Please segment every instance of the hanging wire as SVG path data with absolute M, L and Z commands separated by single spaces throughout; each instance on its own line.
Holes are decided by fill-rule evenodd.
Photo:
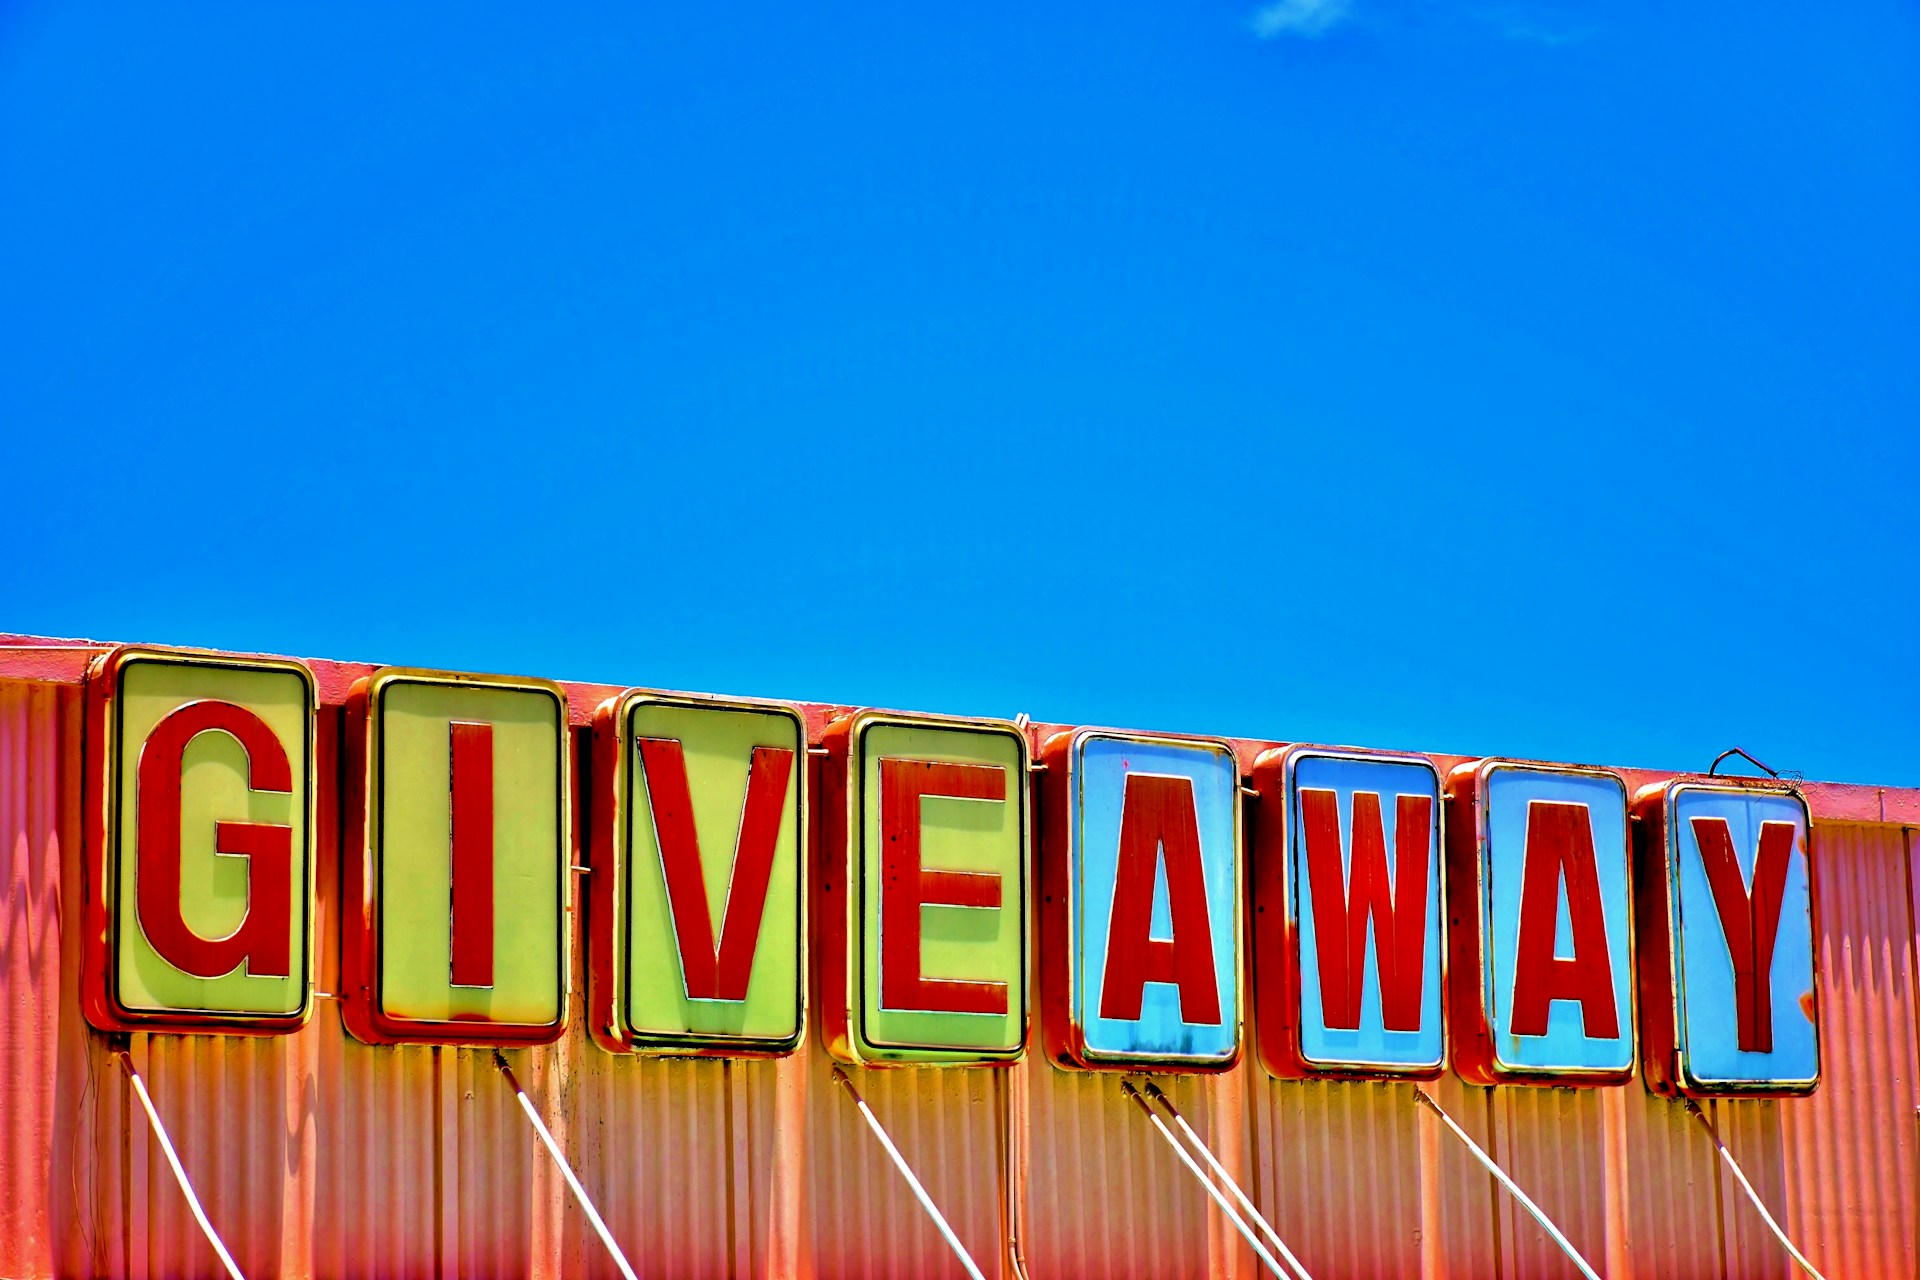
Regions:
M 846 1091 L 912 1191 L 972 1280 L 984 1280 L 984 1276 L 920 1181 L 899 1151 L 874 1113 L 843 1070 L 836 1066 L 832 1073 L 834 1080 Z
M 1553 1222 L 1452 1118 L 1424 1089 L 1414 1086 L 1415 1100 L 1428 1106 L 1477 1159 L 1533 1217 L 1588 1280 L 1601 1280 L 1597 1273 Z
M 1144 1082 L 1144 1093 L 1163 1108 L 1173 1120 L 1180 1132 L 1203 1159 L 1216 1177 L 1233 1196 L 1243 1214 L 1262 1230 L 1280 1256 L 1302 1280 L 1313 1280 L 1312 1276 L 1271 1225 L 1168 1098 L 1150 1079 Z
M 1730 757 L 1737 755 L 1777 780 L 1781 777 L 1781 773 L 1762 762 L 1740 747 L 1736 746 L 1728 749 L 1715 758 L 1708 772 L 1709 776 L 1716 776 L 1718 767 Z
M 1817 1280 L 1826 1279 L 1792 1242 L 1762 1200 L 1729 1150 L 1721 1140 L 1712 1122 L 1692 1098 L 1685 1101 L 1686 1110 L 1701 1123 L 1713 1144 L 1739 1184 L 1772 1233 L 1800 1268 Z
M 1120 1085 L 1122 1092 L 1139 1107 L 1162 1137 L 1271 1273 L 1282 1280 L 1294 1280 L 1255 1236 L 1247 1223 L 1209 1178 L 1146 1100 L 1129 1082 L 1123 1080 Z
M 126 1050 L 120 1050 L 115 1055 L 126 1073 L 147 1116 L 153 1132 L 199 1227 L 214 1250 L 231 1280 L 246 1280 L 224 1243 L 212 1225 L 188 1178 L 167 1131 L 153 1104 L 144 1082 Z
M 601 1241 L 619 1268 L 625 1280 L 637 1280 L 636 1274 L 582 1185 L 576 1176 L 502 1053 L 495 1049 L 494 1063 L 514 1093 L 522 1109 L 559 1170 Z

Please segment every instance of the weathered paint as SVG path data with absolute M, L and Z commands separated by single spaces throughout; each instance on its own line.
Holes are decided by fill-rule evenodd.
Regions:
M 591 1026 L 599 1044 L 614 1052 L 638 1049 L 754 1055 L 784 1052 L 799 1042 L 804 1030 L 805 867 L 808 775 L 804 721 L 796 710 L 776 704 L 666 697 L 635 691 L 602 705 L 595 718 L 598 760 L 592 910 L 605 926 L 590 941 Z
M 1255 901 L 1256 1029 L 1262 1060 L 1281 1077 L 1432 1078 L 1441 1072 L 1446 1051 L 1443 1016 L 1445 887 L 1441 854 L 1444 820 L 1440 778 L 1427 758 L 1306 747 L 1262 753 L 1253 770 L 1254 784 L 1278 821 L 1263 821 L 1254 859 Z
M 566 696 L 555 684 L 391 669 L 356 684 L 347 709 L 345 899 L 357 909 L 342 947 L 345 1013 L 349 1031 L 370 1043 L 416 1042 L 481 1044 L 552 1041 L 563 1031 L 569 988 L 571 842 Z
M 1042 921 L 1042 997 L 1053 1004 L 1048 1051 L 1055 1059 L 1083 1066 L 1224 1068 L 1238 1059 L 1243 1021 L 1241 922 L 1243 918 L 1240 775 L 1230 744 L 1085 729 L 1049 743 L 1041 755 L 1048 773 L 1047 826 L 1055 839 L 1042 860 L 1064 860 L 1064 867 L 1042 867 L 1048 902 Z
M 1634 980 L 1628 818 L 1624 783 L 1612 772 L 1487 761 L 1456 769 L 1450 778 L 1449 869 L 1449 981 L 1453 1068 L 1478 1085 L 1509 1082 L 1621 1084 L 1631 1077 L 1635 1061 Z
M 95 1025 L 126 1031 L 150 1027 L 276 1033 L 302 1025 L 311 1010 L 313 948 L 314 818 L 318 788 L 313 756 L 313 675 L 297 662 L 122 649 L 110 656 L 89 688 L 86 820 L 94 826 L 86 882 L 87 958 L 82 998 Z
M 842 772 L 818 875 L 822 1006 L 827 1050 L 845 1063 L 900 1062 L 984 1064 L 1011 1062 L 1024 1052 L 1029 1026 L 1028 938 L 1031 811 L 1027 738 L 1008 722 L 948 720 L 864 711 L 831 727 L 826 736 L 828 758 Z
M 1659 1092 L 1698 1097 L 1745 1093 L 1772 1096 L 1811 1093 L 1819 1079 L 1820 1061 L 1807 806 L 1799 794 L 1779 784 L 1764 786 L 1732 780 L 1682 780 L 1642 788 L 1636 799 L 1636 922 L 1643 947 L 1639 976 L 1644 1078 Z
M 344 1033 L 336 1000 L 322 999 L 308 1027 L 280 1039 L 132 1035 L 130 1046 L 213 1214 L 249 1275 L 613 1275 L 559 1179 L 546 1164 L 483 1049 L 364 1046 Z M 558 1044 L 510 1052 L 519 1073 L 642 1273 L 702 1276 L 948 1276 L 952 1258 L 836 1089 L 817 1040 L 791 1059 L 682 1061 L 614 1056 L 591 1044 L 578 1011 Z M 214 1267 L 106 1050 L 79 1014 L 80 801 L 74 786 L 83 729 L 77 680 L 98 650 L 0 641 L 0 1061 L 8 1084 L 0 1119 L 0 1275 L 213 1275 Z M 1825 1078 L 1811 1098 L 1707 1103 L 1723 1136 L 1812 1259 L 1834 1278 L 1912 1275 L 1916 1226 L 1914 828 L 1920 825 L 1920 792 L 1811 784 Z M 1034 1055 L 1007 1071 L 860 1071 L 858 1082 L 990 1275 L 1006 1275 L 1002 1178 L 1022 1188 L 1021 1242 L 1029 1276 L 1255 1276 L 1256 1263 L 1108 1077 L 1060 1071 Z M 1249 1060 L 1220 1075 L 1161 1083 L 1321 1280 L 1392 1275 L 1533 1277 L 1571 1274 L 1548 1242 L 1411 1100 L 1411 1085 L 1275 1080 Z M 1450 1074 L 1426 1087 L 1506 1165 L 1611 1279 L 1787 1275 L 1784 1259 L 1680 1105 L 1629 1086 L 1585 1091 L 1469 1087 Z M 339 992 L 339 822 L 318 814 L 317 987 Z M 341 703 L 366 666 L 318 663 L 317 767 L 340 769 Z M 577 727 L 616 689 L 569 686 L 569 719 Z M 846 709 L 804 706 L 810 737 Z M 1235 743 L 1243 767 L 1274 743 Z M 1631 788 L 1663 779 L 1630 770 Z

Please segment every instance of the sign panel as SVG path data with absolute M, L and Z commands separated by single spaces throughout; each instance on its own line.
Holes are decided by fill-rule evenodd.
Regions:
M 1258 1049 L 1269 1071 L 1282 1077 L 1433 1078 L 1444 1066 L 1441 939 L 1442 897 L 1440 788 L 1436 772 L 1425 758 L 1314 748 L 1266 752 L 1256 761 L 1254 777 L 1261 813 L 1255 872 Z
M 1803 797 L 1782 785 L 1679 780 L 1643 789 L 1634 800 L 1638 825 L 1637 906 L 1642 953 L 1640 974 L 1645 1074 L 1649 1087 L 1662 1094 L 1702 1097 L 1741 1094 L 1786 1096 L 1810 1093 L 1818 1083 L 1820 1067 L 1812 896 L 1808 853 L 1809 817 Z
M 255 660 L 122 648 L 100 661 L 89 677 L 87 958 L 81 983 L 88 1018 L 102 1029 L 275 1033 L 297 1029 L 311 1012 L 313 938 L 314 684 L 310 671 L 292 660 Z
M 758 1057 L 791 1052 L 801 1041 L 805 1009 L 803 988 L 806 737 L 800 714 L 788 705 L 660 696 L 633 691 L 604 703 L 594 720 L 599 763 L 594 856 L 590 1026 L 598 1042 L 610 1049 Z
M 1618 775 L 1605 771 L 1490 760 L 1458 767 L 1450 777 L 1448 892 L 1452 899 L 1449 976 L 1454 1068 L 1469 1083 L 1604 1084 L 1630 1080 L 1635 1064 L 1628 825 L 1625 787 Z
M 1239 773 L 1231 746 L 1222 742 L 1083 730 L 1053 738 L 1045 753 L 1048 794 L 1042 876 L 1048 907 L 1042 944 L 1048 1053 L 1058 1062 L 1081 1067 L 1219 1070 L 1236 1062 L 1240 1041 L 1240 943 L 1241 887 Z
M 566 698 L 553 682 L 387 669 L 355 683 L 348 700 L 349 822 L 360 846 L 345 859 L 346 902 L 354 904 L 342 950 L 346 1027 L 369 1043 L 523 1044 L 553 1041 L 564 1029 L 567 1002 L 571 849 Z
M 1022 1055 L 1028 1020 L 1026 965 L 1029 933 L 1027 891 L 1030 820 L 1027 747 L 1024 733 L 1007 722 L 948 720 L 864 712 L 830 727 L 824 739 L 834 780 L 843 787 L 844 807 L 834 806 L 821 884 L 823 1022 L 830 1052 L 847 1062 L 1006 1063 Z

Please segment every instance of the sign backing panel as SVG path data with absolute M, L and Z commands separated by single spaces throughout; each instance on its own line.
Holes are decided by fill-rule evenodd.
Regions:
M 356 683 L 348 697 L 349 815 L 361 847 L 346 862 L 346 897 L 356 908 L 342 951 L 348 1029 L 368 1043 L 526 1044 L 551 1042 L 563 1032 L 569 988 L 571 832 L 566 698 L 553 682 L 389 668 Z
M 1257 1043 L 1268 1071 L 1284 1078 L 1434 1078 L 1444 1067 L 1442 905 L 1444 900 L 1441 793 L 1434 766 L 1422 757 L 1310 747 L 1264 752 L 1254 763 L 1259 810 L 1255 876 Z
M 803 1037 L 807 762 L 805 726 L 797 711 L 783 704 L 669 696 L 633 691 L 605 703 L 595 717 L 600 821 L 595 835 L 591 1026 L 597 1041 L 610 1050 L 769 1057 L 793 1051 Z
M 1448 890 L 1453 899 L 1449 975 L 1454 1068 L 1470 1083 L 1608 1084 L 1630 1080 L 1636 1062 L 1630 862 L 1625 784 L 1611 771 L 1489 760 L 1461 766 L 1451 774 Z
M 1223 742 L 1082 729 L 1048 743 L 1043 859 L 1048 907 L 1043 948 L 1048 1053 L 1055 1061 L 1084 1068 L 1149 1068 L 1166 1071 L 1226 1069 L 1238 1059 L 1242 1018 L 1240 980 L 1242 894 L 1239 772 L 1231 746 Z
M 1809 817 L 1804 799 L 1789 787 L 1756 782 L 1677 780 L 1643 789 L 1635 798 L 1637 910 L 1642 952 L 1640 973 L 1644 1072 L 1650 1089 L 1669 1096 L 1799 1096 L 1814 1091 L 1821 1065 Z
M 88 957 L 81 987 L 88 1018 L 103 1029 L 272 1034 L 298 1029 L 311 1011 L 313 940 L 314 680 L 304 665 L 288 659 L 251 659 L 124 647 L 100 660 L 89 677 L 88 825 L 91 856 L 87 881 Z
M 834 805 L 821 880 L 823 1023 L 829 1051 L 844 1061 L 988 1065 L 1012 1062 L 1023 1054 L 1028 1024 L 1028 990 L 1030 810 L 1027 745 L 1024 733 L 1005 721 L 944 719 L 864 712 L 830 727 L 825 737 L 834 782 L 844 798 Z

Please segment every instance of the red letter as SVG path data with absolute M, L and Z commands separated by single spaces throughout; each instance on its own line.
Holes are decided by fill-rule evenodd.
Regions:
M 184 922 L 181 898 L 181 816 L 182 761 L 189 743 L 202 732 L 221 731 L 236 739 L 247 756 L 250 790 L 291 792 L 291 767 L 280 741 L 256 714 L 235 704 L 198 700 L 177 708 L 157 724 L 142 748 L 136 783 L 137 834 L 136 903 L 139 923 L 155 952 L 179 970 L 204 978 L 224 977 L 244 961 L 249 976 L 287 977 L 290 973 L 290 925 L 292 886 L 291 827 L 246 821 L 216 822 L 215 853 L 248 857 L 248 908 L 240 926 L 227 938 L 211 940 L 200 937 Z
M 1182 1020 L 1191 1023 L 1219 1025 L 1221 1017 L 1213 959 L 1200 844 L 1192 782 L 1186 777 L 1130 773 L 1126 780 L 1100 1017 L 1135 1021 L 1141 1017 L 1145 982 L 1177 983 Z M 1159 941 L 1149 937 L 1158 863 L 1164 847 L 1173 938 Z
M 453 722 L 450 727 L 451 984 L 457 986 L 491 988 L 494 980 L 494 784 L 493 727 L 487 723 Z
M 1696 816 L 1691 822 L 1733 965 L 1737 1019 L 1737 1041 L 1740 1051 L 1772 1052 L 1771 967 L 1783 905 L 1784 887 L 1796 830 L 1794 823 L 1762 822 L 1752 880 L 1751 898 L 1741 872 L 1726 819 Z
M 691 999 L 745 1001 L 760 932 L 794 754 L 792 749 L 754 746 L 717 951 L 681 741 L 671 739 L 639 739 L 651 811 L 673 918 L 687 996 Z
M 925 978 L 921 966 L 921 908 L 927 904 L 998 909 L 1002 900 L 1000 878 L 990 873 L 924 869 L 921 856 L 921 798 L 930 796 L 1005 802 L 1006 772 L 997 766 L 896 759 L 881 759 L 881 831 L 885 842 L 884 877 L 881 889 L 881 1004 L 888 1009 L 1005 1015 L 1009 1007 L 1005 983 Z
M 1368 918 L 1373 920 L 1384 1029 L 1417 1032 L 1421 1024 L 1432 801 L 1425 795 L 1397 796 L 1395 877 L 1388 885 L 1384 829 L 1378 793 L 1355 791 L 1352 797 L 1351 887 L 1344 884 L 1336 792 L 1303 788 L 1299 793 L 1315 925 L 1324 1021 L 1328 1028 L 1359 1029 Z
M 1576 1000 L 1581 1004 L 1583 1030 L 1588 1037 L 1613 1039 L 1619 1035 L 1612 976 L 1589 812 L 1585 805 L 1536 801 L 1530 803 L 1523 859 L 1523 881 L 1516 956 L 1516 973 L 1510 1030 L 1514 1035 L 1546 1036 L 1550 1006 L 1553 1000 Z M 1574 957 L 1564 960 L 1555 955 L 1559 888 L 1563 874 L 1566 882 L 1573 939 Z

